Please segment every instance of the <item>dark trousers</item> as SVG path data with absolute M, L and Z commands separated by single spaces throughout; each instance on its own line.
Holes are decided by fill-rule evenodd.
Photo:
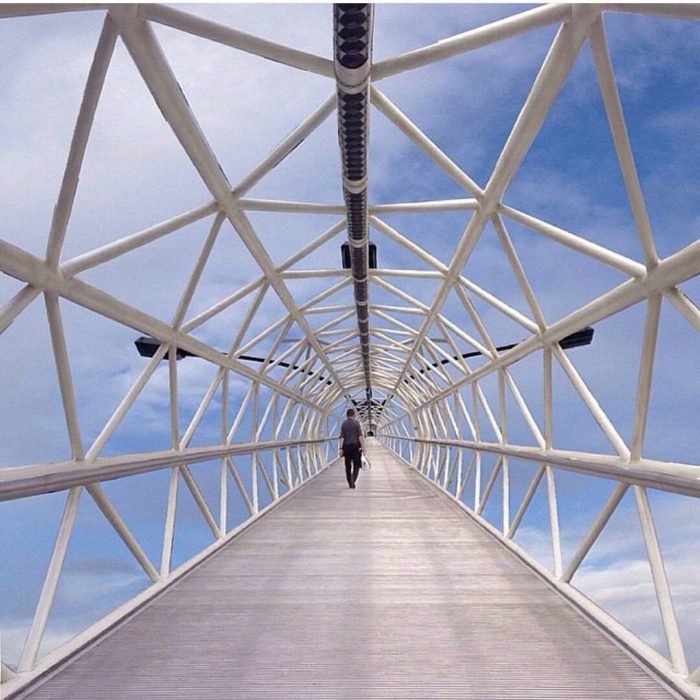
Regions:
M 353 486 L 357 480 L 361 466 L 361 454 L 359 446 L 344 446 L 343 451 L 345 466 L 346 476 L 349 486 Z

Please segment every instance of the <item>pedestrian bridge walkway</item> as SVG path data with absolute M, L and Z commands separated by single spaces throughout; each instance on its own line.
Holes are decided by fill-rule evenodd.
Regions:
M 605 637 L 451 501 L 377 441 L 371 441 L 372 470 L 362 472 L 356 490 L 349 490 L 337 462 L 279 505 L 168 590 L 29 694 L 32 699 L 251 698 L 563 698 L 637 699 L 673 697 L 623 651 Z
M 676 196 L 695 182 L 691 130 L 683 128 L 695 89 L 700 5 L 691 3 L 553 3 L 515 12 L 500 4 L 438 6 L 350 4 L 253 8 L 227 3 L 201 9 L 159 3 L 0 3 L 3 56 L 3 130 L 9 149 L 0 261 L 0 700 L 162 698 L 506 698 L 632 700 L 680 695 L 700 700 L 700 445 L 697 440 L 700 312 L 700 250 L 693 197 Z M 350 491 L 338 462 L 326 466 L 348 408 L 380 441 L 370 445 L 374 468 Z M 639 79 L 639 61 L 654 67 L 653 80 Z M 519 547 L 527 535 L 551 555 Z M 603 585 L 585 585 L 592 569 Z

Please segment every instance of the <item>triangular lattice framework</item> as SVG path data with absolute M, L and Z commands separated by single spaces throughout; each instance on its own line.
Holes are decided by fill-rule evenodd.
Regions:
M 686 681 L 688 669 L 647 495 L 648 486 L 697 497 L 697 466 L 645 457 L 645 437 L 662 303 L 694 332 L 700 331 L 700 310 L 680 287 L 700 272 L 697 240 L 661 258 L 647 213 L 606 40 L 602 6 L 553 5 L 533 9 L 373 65 L 370 51 L 358 84 L 336 49 L 335 61 L 257 38 L 170 7 L 122 5 L 108 9 L 91 66 L 43 256 L 0 240 L 0 271 L 23 285 L 0 310 L 0 333 L 21 320 L 34 301 L 43 296 L 71 453 L 69 461 L 5 469 L 0 484 L 4 500 L 68 488 L 57 540 L 35 615 L 15 670 L 3 665 L 3 680 L 27 679 L 53 661 L 36 662 L 82 492 L 87 490 L 156 588 L 185 571 L 171 566 L 178 488 L 187 487 L 214 541 L 205 553 L 232 537 L 226 496 L 234 484 L 245 506 L 246 521 L 320 471 L 328 456 L 328 441 L 349 401 L 358 407 L 364 422 L 427 476 L 461 500 L 470 483 L 473 514 L 480 517 L 497 482 L 502 484 L 502 537 L 511 541 L 541 481 L 546 484 L 553 552 L 552 579 L 566 587 L 629 487 L 633 488 L 671 661 L 659 660 L 642 645 L 640 653 L 668 676 Z M 124 43 L 143 81 L 212 198 L 161 223 L 67 259 L 62 256 L 80 175 L 107 72 L 118 40 Z M 599 90 L 637 235 L 627 255 L 508 204 L 510 186 L 584 46 L 592 53 Z M 327 79 L 329 96 L 251 171 L 233 185 L 227 178 L 160 45 L 155 28 L 164 26 Z M 549 26 L 559 27 L 488 179 L 481 186 L 386 95 L 382 81 Z M 330 120 L 346 94 L 361 94 L 365 120 L 380 114 L 464 192 L 463 197 L 428 201 L 372 202 L 372 154 L 365 137 L 363 154 L 370 182 L 349 176 L 347 135 L 341 110 L 340 146 L 344 167 L 345 204 L 251 198 L 249 193 Z M 90 442 L 83 433 L 61 310 L 67 301 L 155 340 L 155 351 L 108 420 Z M 630 435 L 626 437 L 604 409 L 565 349 L 566 339 L 638 305 L 645 311 Z M 199 221 L 208 227 L 191 253 L 189 280 L 177 294 L 176 312 L 166 322 L 104 291 L 98 282 L 101 265 L 135 255 Z M 621 282 L 566 314 L 546 319 L 533 279 L 541 272 L 524 264 L 522 233 L 575 253 L 593 267 L 616 272 Z M 154 567 L 98 482 L 164 468 L 171 470 L 161 562 Z M 618 481 L 616 487 L 570 563 L 562 562 L 554 471 L 558 467 Z M 160 361 L 167 361 L 170 449 L 104 456 L 105 449 L 143 391 L 157 382 Z M 556 444 L 553 376 L 557 372 L 568 381 L 581 408 L 590 413 L 609 450 L 562 449 Z M 212 253 L 223 236 L 233 236 L 256 271 L 245 285 L 190 312 L 202 279 L 214 263 Z M 265 243 L 257 222 L 262 215 L 332 218 L 279 263 L 274 243 Z M 350 269 L 312 267 L 325 246 L 348 240 L 366 254 L 370 230 L 379 250 L 393 250 L 402 267 L 369 269 L 366 255 Z M 463 231 L 442 257 L 401 229 L 406 217 L 438 217 L 450 213 L 462 215 Z M 180 424 L 179 382 L 186 362 L 207 362 L 211 375 L 184 429 Z M 219 514 L 214 514 L 188 465 L 218 459 L 220 473 Z M 509 494 L 509 458 L 539 465 L 518 508 L 511 518 Z M 487 289 L 468 273 L 486 254 L 487 245 L 507 271 Z M 541 395 L 522 390 L 517 368 L 530 357 L 542 363 Z M 630 13 L 659 13 L 690 21 L 700 16 L 696 5 L 669 7 L 625 6 Z M 212 413 L 220 428 L 217 439 L 193 440 Z M 210 326 L 233 310 L 241 309 L 225 338 Z M 498 336 L 501 321 L 519 329 L 520 337 L 504 346 Z M 0 7 L 0 16 L 32 14 L 31 5 Z M 498 455 L 485 481 L 481 477 L 482 455 Z M 520 421 L 528 438 L 509 440 L 514 420 Z M 347 213 L 363 196 L 361 226 Z M 237 466 L 237 459 L 249 459 L 248 477 Z M 367 32 L 371 40 L 371 9 L 366 6 Z M 275 321 L 260 325 L 261 308 Z

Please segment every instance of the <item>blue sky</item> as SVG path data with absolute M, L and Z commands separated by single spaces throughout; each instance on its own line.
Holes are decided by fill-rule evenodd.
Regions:
M 101 11 L 0 21 L 0 202 L 4 239 L 42 256 L 83 87 L 102 22 Z M 659 254 L 668 256 L 698 237 L 700 93 L 697 23 L 651 17 L 607 14 L 604 24 L 632 145 Z M 118 42 L 94 125 L 64 250 L 64 260 L 209 201 L 210 197 L 156 107 L 123 46 Z M 590 50 L 585 46 L 524 162 L 503 201 L 637 260 L 642 260 L 595 77 Z M 156 34 L 201 125 L 232 185 L 236 183 L 333 91 L 331 82 L 158 26 Z M 550 27 L 380 82 L 379 88 L 483 187 L 556 31 Z M 65 459 L 69 454 L 42 301 L 37 299 L 0 338 L 0 431 L 0 467 Z M 129 598 L 146 583 L 85 494 L 45 648 Z M 697 427 L 700 380 L 696 332 L 664 301 L 645 456 L 700 463 Z M 95 436 L 144 365 L 133 349 L 134 332 L 63 301 L 62 306 L 86 445 Z M 0 555 L 14 564 L 0 571 L 1 617 L 10 656 L 17 653 L 41 580 L 62 506 L 61 496 L 54 494 L 0 506 Z M 625 501 L 582 572 L 580 586 L 653 644 L 663 649 L 633 504 Z M 207 219 L 82 276 L 87 281 L 165 321 L 171 317 L 211 222 Z M 626 440 L 630 439 L 644 309 L 640 305 L 598 324 L 593 347 L 571 351 L 571 358 Z M 623 277 L 507 220 L 508 230 L 550 323 L 622 281 Z M 370 200 L 384 202 L 461 197 L 466 194 L 375 110 L 371 113 Z M 385 5 L 375 9 L 375 60 L 380 60 L 527 8 L 513 5 Z M 272 173 L 250 191 L 252 197 L 340 203 L 342 196 L 334 114 Z M 182 8 L 251 33 L 331 58 L 330 5 L 198 6 Z M 675 496 L 651 495 L 681 620 L 700 619 L 697 563 L 697 503 Z M 167 367 L 161 367 L 105 449 L 105 455 L 169 447 Z M 158 560 L 168 476 L 161 472 L 106 485 L 108 492 L 153 559 Z M 195 314 L 259 275 L 249 255 L 226 223 L 191 309 Z M 610 452 L 611 448 L 561 372 L 555 376 L 555 447 Z M 339 217 L 252 213 L 250 219 L 276 263 L 336 222 Z M 469 219 L 469 212 L 386 216 L 385 221 L 447 263 Z M 565 550 L 586 529 L 612 485 L 557 472 Z M 465 275 L 527 314 L 527 308 L 490 225 L 464 269 Z M 180 364 L 181 420 L 185 427 L 214 372 L 205 362 L 191 359 Z M 190 502 L 183 501 L 175 557 L 182 562 L 207 542 L 207 527 Z M 541 357 L 538 353 L 514 366 L 513 374 L 534 415 L 541 420 Z M 224 351 L 247 307 L 241 302 L 194 333 Z M 536 500 L 523 525 L 520 542 L 547 561 L 546 504 Z M 527 333 L 503 315 L 474 300 L 497 344 L 517 341 Z M 381 267 L 425 267 L 375 231 Z M 297 267 L 339 267 L 339 237 Z M 270 292 L 247 337 L 279 317 L 282 308 Z M 218 439 L 217 399 L 194 441 L 202 445 Z M 216 466 L 194 467 L 206 498 L 216 503 Z M 438 286 L 435 280 L 402 282 L 402 289 L 428 303 Z M 700 664 L 700 627 L 682 621 L 691 659 Z M 530 444 L 531 438 L 515 410 L 509 416 L 509 440 Z M 512 465 L 513 496 L 522 493 L 533 465 Z M 321 290 L 326 283 L 296 283 L 289 286 L 299 303 Z M 20 288 L 18 282 L 0 274 L 0 306 Z M 458 301 L 449 299 L 446 315 L 471 333 Z M 483 381 L 484 391 L 495 406 L 495 382 Z M 683 288 L 700 303 L 697 278 Z M 351 292 L 347 288 L 328 303 L 349 303 Z M 240 381 L 232 387 L 241 398 L 247 383 Z M 493 508 L 485 514 L 497 523 L 501 515 Z M 373 288 L 373 299 L 391 299 Z

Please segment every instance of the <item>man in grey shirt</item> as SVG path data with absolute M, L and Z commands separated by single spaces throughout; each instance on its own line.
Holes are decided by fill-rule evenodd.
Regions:
M 346 414 L 347 418 L 342 424 L 340 433 L 339 454 L 344 457 L 346 476 L 350 488 L 354 490 L 361 466 L 361 452 L 363 441 L 363 437 L 361 427 L 358 421 L 354 419 L 355 413 L 354 409 L 349 409 Z

